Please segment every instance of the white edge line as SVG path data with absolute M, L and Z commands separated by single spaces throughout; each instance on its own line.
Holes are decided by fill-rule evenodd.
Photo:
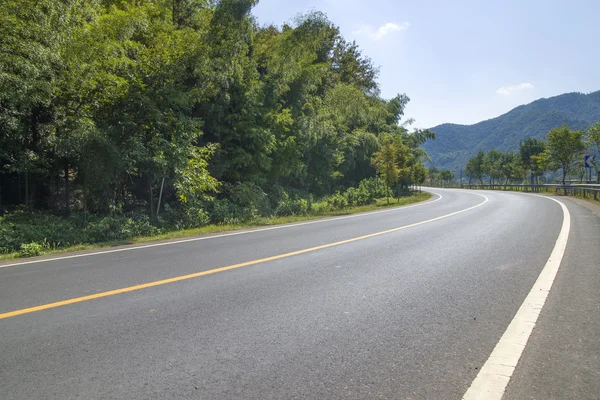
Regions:
M 419 206 L 435 203 L 443 198 L 442 194 L 431 192 L 439 197 L 435 200 L 423 202 L 417 204 L 406 206 L 390 208 L 385 210 L 366 212 L 344 216 L 297 223 L 279 225 L 263 228 L 233 232 L 215 235 L 192 238 L 144 245 L 79 254 L 44 259 L 19 262 L 10 264 L 0 265 L 0 269 L 5 268 L 31 264 L 49 262 L 84 257 L 136 250 L 155 247 L 171 245 L 218 238 L 248 234 L 273 230 L 290 228 L 305 225 L 322 223 L 377 214 L 403 210 Z
M 501 400 L 538 319 L 555 279 L 565 253 L 569 236 L 571 221 L 570 214 L 565 204 L 558 200 L 544 196 L 536 196 L 554 201 L 561 206 L 563 213 L 563 223 L 552 253 L 526 298 L 480 371 L 463 397 L 463 400 Z

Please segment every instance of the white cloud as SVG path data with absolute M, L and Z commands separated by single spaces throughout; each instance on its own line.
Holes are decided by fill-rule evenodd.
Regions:
M 363 25 L 359 30 L 354 33 L 358 34 L 365 35 L 373 40 L 381 40 L 386 36 L 393 32 L 399 31 L 407 29 L 410 25 L 407 21 L 400 24 L 392 23 L 390 22 L 383 25 L 376 29 L 372 26 L 368 25 Z
M 527 90 L 534 89 L 534 85 L 530 83 L 520 83 L 520 84 L 501 87 L 495 92 L 500 95 L 507 96 L 511 95 L 512 93 L 519 92 L 525 90 Z

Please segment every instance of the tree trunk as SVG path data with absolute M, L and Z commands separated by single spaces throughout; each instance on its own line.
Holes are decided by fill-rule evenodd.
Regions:
M 154 209 L 153 204 L 153 195 L 152 180 L 149 175 L 148 177 L 149 191 L 149 199 L 150 205 L 149 203 L 151 221 L 154 221 L 155 219 Z
M 160 190 L 156 212 L 156 217 L 158 217 L 160 209 L 163 192 L 165 177 L 163 177 L 162 180 Z
M 37 177 L 35 174 L 31 177 L 30 182 L 30 191 L 29 189 L 30 202 L 34 208 L 36 205 L 36 195 L 38 186 L 37 183 Z
M 70 213 L 70 209 L 69 205 L 70 201 L 69 186 L 69 168 L 68 161 L 65 161 L 64 170 L 64 174 L 65 196 L 65 216 L 68 216 Z
M 28 208 L 30 202 L 29 199 L 29 174 L 27 170 L 25 173 L 25 204 Z
M 389 206 L 389 185 L 386 184 L 386 197 L 387 203 Z

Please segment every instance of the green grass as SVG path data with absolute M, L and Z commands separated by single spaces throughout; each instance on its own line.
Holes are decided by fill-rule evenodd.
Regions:
M 431 194 L 426 192 L 422 192 L 397 199 L 390 199 L 389 205 L 385 198 L 377 199 L 375 203 L 371 205 L 352 207 L 339 210 L 331 211 L 317 215 L 298 215 L 282 217 L 261 218 L 246 223 L 234 224 L 209 225 L 198 228 L 166 232 L 158 235 L 140 237 L 124 240 L 76 245 L 58 249 L 45 251 L 40 254 L 45 254 L 43 255 L 64 253 L 133 244 L 190 237 L 215 233 L 291 223 L 319 219 L 329 217 L 346 215 L 372 211 L 388 208 L 399 207 L 425 201 L 431 198 Z M 23 257 L 17 252 L 0 254 L 0 260 L 13 259 Z

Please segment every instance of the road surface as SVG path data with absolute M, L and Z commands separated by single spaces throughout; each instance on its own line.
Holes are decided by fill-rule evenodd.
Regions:
M 551 199 L 518 193 L 432 189 L 436 193 L 429 202 L 396 209 L 158 245 L 66 258 L 46 259 L 19 265 L 0 264 L 0 399 L 461 399 L 471 386 L 532 289 L 555 247 L 565 219 L 561 205 Z M 600 330 L 599 298 L 600 217 L 563 197 L 571 219 L 569 241 L 552 290 L 507 389 L 505 398 L 597 398 L 600 391 L 598 338 Z

